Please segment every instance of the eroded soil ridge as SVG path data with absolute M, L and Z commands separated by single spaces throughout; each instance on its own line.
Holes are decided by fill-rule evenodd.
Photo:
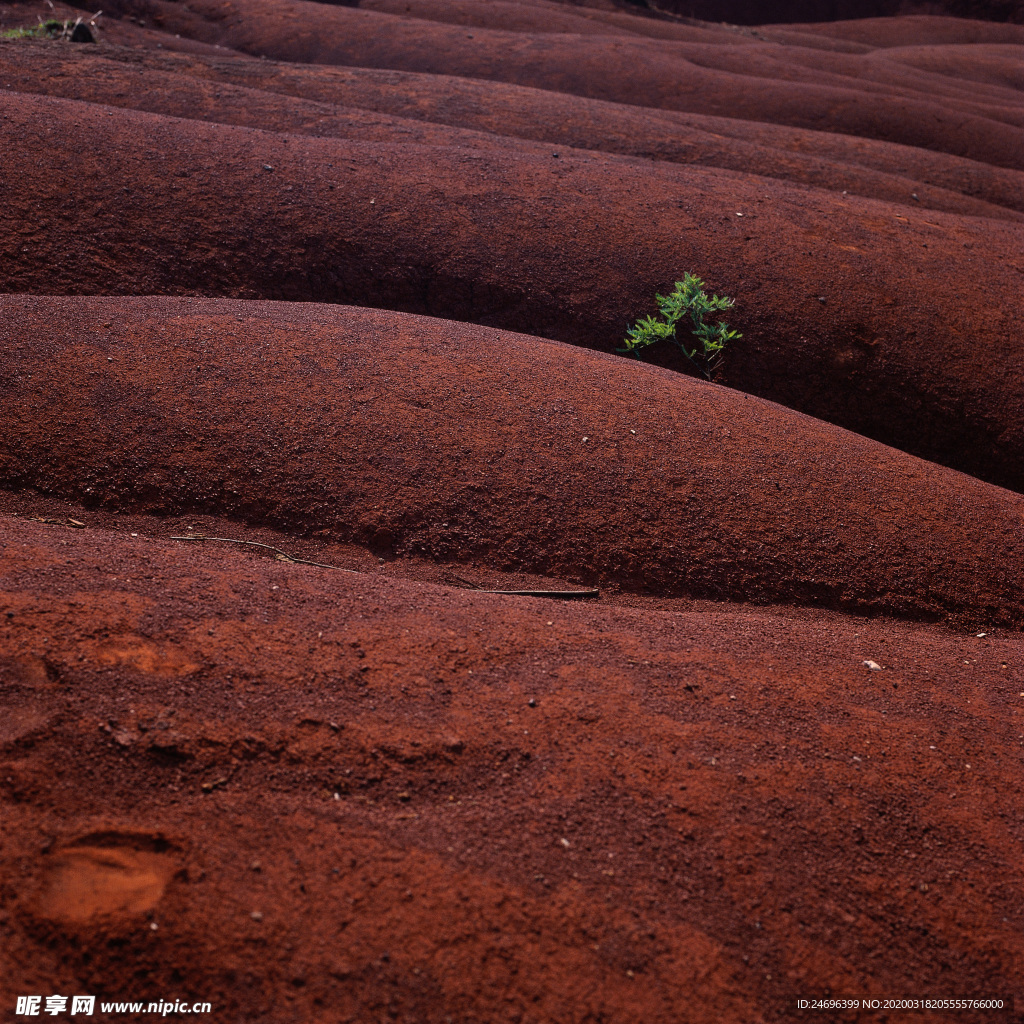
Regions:
M 164 513 L 193 509 L 302 534 L 370 544 L 387 556 L 416 555 L 559 576 L 649 594 L 829 606 L 1010 624 L 1022 623 L 1020 526 L 1024 498 L 750 396 L 633 362 L 521 335 L 396 313 L 340 307 L 208 300 L 26 297 L 1 300 L 2 340 L 0 412 L 8 425 L 0 445 L 0 483 L 120 509 Z
M 1003 999 L 1002 1009 L 957 1012 L 964 1024 L 1017 1021 L 1024 968 L 1021 850 L 1024 420 L 1024 26 L 927 15 L 807 24 L 729 25 L 617 7 L 608 0 L 362 0 L 357 4 L 272 0 L 113 0 L 104 14 L 33 0 L 0 7 L 0 1017 L 28 993 L 93 992 L 102 1000 L 208 999 L 218 1019 L 265 1024 L 638 1024 L 784 1024 L 812 997 Z M 721 380 L 699 382 L 669 349 L 632 361 L 616 352 L 628 327 L 687 271 L 737 300 Z M 91 21 L 99 43 L 77 45 L 32 28 L 42 18 Z M 948 1024 L 950 1014 L 919 1006 L 899 1011 L 902 1024 Z M 550 590 L 592 593 L 573 602 L 510 595 Z

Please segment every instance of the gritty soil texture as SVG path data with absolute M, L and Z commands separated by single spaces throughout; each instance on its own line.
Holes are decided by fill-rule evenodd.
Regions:
M 98 44 L 0 39 L 0 1022 L 13 1021 L 17 996 L 92 993 L 103 1001 L 210 1000 L 213 1020 L 249 1024 L 707 1024 L 1019 1022 L 1024 1004 L 1024 540 L 1024 26 L 931 15 L 731 26 L 589 0 L 363 0 L 358 5 L 276 0 L 114 0 L 97 21 Z M 705 383 L 669 351 L 633 361 L 616 353 L 626 329 L 688 270 L 737 300 L 721 378 Z M 797 999 L 1002 998 L 1002 1010 L 798 1011 Z M 96 13 L 33 1 L 0 5 L 0 30 Z M 151 1014 L 97 1012 L 97 1019 L 151 1021 Z
M 89 504 L 150 513 L 207 512 L 299 534 L 370 546 L 386 557 L 410 555 L 461 563 L 482 560 L 500 570 L 547 574 L 645 594 L 820 605 L 1020 626 L 1024 623 L 1022 518 L 1024 498 L 760 399 L 654 367 L 531 337 L 391 312 L 322 305 L 163 298 L 8 297 L 0 301 L 0 416 L 7 425 L 0 443 L 0 486 L 76 498 Z
M 215 1000 L 224 1020 L 558 1020 L 733 1021 L 790 1020 L 795 999 L 807 992 L 1012 993 L 1024 967 L 1024 906 L 1019 885 L 1021 728 L 1020 634 L 956 635 L 939 627 L 727 605 L 686 612 L 502 598 L 370 575 L 341 574 L 177 542 L 145 532 L 46 525 L 7 516 L 2 521 L 5 727 L 5 977 L 28 989 L 171 992 Z
M 886 50 L 853 56 L 742 37 L 733 34 L 700 50 L 707 60 L 775 63 L 780 81 L 716 70 L 732 87 L 777 111 L 794 74 L 812 94 L 825 74 L 803 64 L 841 59 L 861 62 L 843 80 L 858 85 L 852 110 L 891 98 L 892 76 L 944 93 L 941 114 L 905 114 L 906 138 L 897 143 L 849 137 L 819 132 L 770 125 L 764 146 L 743 111 L 732 136 L 721 135 L 721 116 L 702 121 L 674 113 L 569 97 L 559 121 L 556 92 L 476 82 L 444 98 L 452 78 L 322 68 L 309 72 L 309 98 L 301 98 L 303 68 L 237 58 L 170 55 L 143 50 L 8 43 L 0 48 L 6 97 L 0 126 L 10 187 L 0 214 L 0 275 L 7 291 L 124 294 L 189 293 L 380 306 L 509 329 L 610 351 L 620 345 L 624 329 L 687 268 L 697 268 L 714 289 L 739 297 L 733 321 L 745 336 L 731 351 L 722 381 L 1003 486 L 1024 490 L 1024 389 L 1022 216 L 1024 129 L 993 116 L 1024 118 L 1019 90 L 976 82 L 975 67 L 996 74 L 985 55 L 960 56 L 970 80 L 901 63 Z M 946 107 L 954 93 L 973 106 L 982 88 L 998 92 L 1000 106 L 981 118 L 997 152 L 988 153 L 981 135 L 956 142 L 976 116 Z M 618 53 L 619 36 L 551 36 L 566 46 Z M 752 150 L 758 150 L 758 175 L 740 170 Z M 510 131 L 479 112 L 491 101 Z M 679 55 L 671 67 L 707 71 Z M 661 158 L 649 158 L 669 137 L 676 139 Z M 367 110 L 373 91 L 389 98 Z M 509 112 L 525 96 L 519 119 Z M 709 84 L 693 95 L 715 96 Z

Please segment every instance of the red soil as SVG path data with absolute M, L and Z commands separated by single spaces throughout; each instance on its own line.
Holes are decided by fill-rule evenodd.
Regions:
M 676 163 L 716 167 L 920 207 L 1019 222 L 1024 212 L 1024 173 L 913 147 L 755 122 L 633 107 L 493 82 L 402 72 L 298 66 L 274 62 L 158 55 L 120 50 L 69 52 L 41 46 L 21 46 L 2 53 L 5 88 L 182 117 L 305 135 L 371 140 L 394 139 L 477 148 L 510 146 L 519 138 Z M 1009 79 L 1012 70 L 999 52 L 986 61 L 966 61 L 935 46 L 901 51 L 900 61 L 936 66 L 936 71 Z M 125 90 L 128 77 L 145 82 L 145 89 Z M 443 125 L 475 131 L 444 133 Z M 372 118 L 370 111 L 392 116 Z
M 142 15 L 184 35 L 249 53 L 291 61 L 449 74 L 541 87 L 552 91 L 664 109 L 768 121 L 816 130 L 826 123 L 829 130 L 931 148 L 1018 169 L 1024 165 L 1024 113 L 1016 91 L 938 81 L 900 65 L 893 67 L 875 54 L 849 55 L 800 47 L 793 51 L 740 30 L 681 29 L 694 41 L 657 40 L 621 34 L 522 33 L 501 28 L 500 11 L 494 27 L 467 29 L 446 23 L 296 0 L 251 0 L 243 6 L 229 0 L 196 0 L 186 8 L 167 0 L 118 0 L 114 10 Z M 1019 44 L 1024 37 L 1024 26 L 989 25 L 990 39 Z
M 1024 969 L 1024 907 L 1019 880 L 1021 765 L 1020 634 L 961 638 L 936 627 L 725 607 L 671 612 L 505 598 L 272 562 L 238 552 L 177 546 L 161 522 L 79 532 L 3 520 L 5 749 L 4 982 L 17 990 L 213 1000 L 218 1020 L 750 1022 L 794 1019 L 796 999 L 810 995 L 1012 996 Z M 948 1020 L 948 1014 L 904 1013 L 900 1021 Z M 958 1015 L 957 1020 L 1010 1020 L 991 1013 Z
M 1018 1021 L 1024 963 L 1021 832 L 1024 423 L 1023 28 L 926 17 L 743 29 L 526 0 L 367 0 L 358 8 L 272 0 L 119 0 L 103 15 L 100 45 L 0 41 L 0 700 L 0 1019 L 11 1017 L 16 995 L 91 992 L 103 999 L 210 999 L 220 1021 L 492 1024 L 953 1020 L 939 1011 L 800 1014 L 797 998 L 1016 997 L 1018 1009 L 956 1013 L 956 1021 Z M 687 269 L 737 300 L 722 387 L 611 354 L 629 324 Z M 597 601 L 554 602 L 487 592 L 595 586 Z M 33 23 L 49 6 L 0 4 L 0 27 Z M 257 542 L 316 564 L 274 559 L 267 548 L 171 539 L 192 534 Z
M 687 267 L 699 269 L 718 289 L 743 296 L 735 320 L 747 338 L 729 355 L 727 382 L 996 483 L 1024 489 L 1024 462 L 1020 226 L 1015 222 L 929 212 L 713 169 L 525 145 L 481 147 L 328 139 L 260 131 L 13 93 L 1 125 L 12 187 L 0 215 L 0 271 L 11 291 L 221 294 L 384 306 L 493 325 L 608 349 L 620 344 L 626 325 Z M 950 290 L 950 278 L 971 284 Z
M 0 302 L 0 322 L 13 326 L 0 336 L 0 417 L 8 424 L 0 446 L 0 485 L 77 498 L 94 505 L 162 514 L 193 509 L 315 537 L 373 545 L 384 556 L 418 555 L 436 561 L 483 561 L 494 568 L 553 575 L 647 594 L 800 603 L 1024 625 L 1022 517 L 1024 498 L 741 393 L 631 362 L 524 336 L 393 313 L 325 306 L 163 299 L 9 299 Z
M 1011 43 L 1018 44 L 1024 42 L 1024 25 L 995 24 L 983 21 L 974 21 L 951 17 L 919 16 L 897 18 L 868 18 L 791 26 L 795 30 L 835 40 L 854 42 L 873 48 L 884 48 L 922 45 Z

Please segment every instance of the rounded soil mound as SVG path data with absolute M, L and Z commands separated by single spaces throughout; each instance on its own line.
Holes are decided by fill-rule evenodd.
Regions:
M 628 326 L 686 269 L 697 270 L 714 289 L 740 298 L 733 324 L 745 335 L 728 353 L 725 382 L 998 484 L 1024 491 L 1024 365 L 1020 225 L 902 207 L 714 169 L 678 166 L 574 150 L 506 149 L 320 139 L 172 118 L 26 94 L 7 94 L 0 140 L 6 139 L 10 185 L 0 215 L 0 280 L 7 291 L 211 294 L 380 306 L 499 326 L 598 348 L 615 349 Z
M 407 554 L 559 576 L 650 594 L 797 603 L 1024 624 L 1024 602 L 1018 584 L 1024 565 L 1019 527 L 1024 498 L 752 397 L 629 361 L 530 337 L 390 312 L 321 306 L 143 298 L 6 298 L 1 302 L 0 411 L 7 426 L 0 444 L 0 484 L 67 496 L 125 511 L 205 511 L 303 534 L 371 544 L 387 556 Z
M 529 32 L 483 27 L 471 31 L 446 22 L 297 0 L 250 0 L 243 7 L 231 0 L 196 0 L 187 6 L 153 0 L 127 0 L 114 9 L 137 16 L 159 17 L 166 30 L 248 54 L 298 63 L 391 69 L 498 81 L 626 104 L 820 129 L 934 149 L 1018 170 L 1024 169 L 1024 112 L 1018 90 L 938 79 L 873 53 L 874 41 L 848 41 L 858 53 L 842 53 L 828 46 L 826 33 L 805 32 L 818 46 L 782 47 L 770 38 L 720 27 L 690 29 L 690 39 L 653 39 L 619 34 L 591 35 Z M 889 29 L 889 39 L 903 38 L 907 45 L 925 41 L 932 23 L 913 19 L 880 19 Z M 983 41 L 1017 43 L 1024 39 L 1024 27 L 980 24 Z M 969 41 L 963 32 L 948 42 Z
M 301 66 L 235 56 L 230 59 L 116 49 L 57 49 L 44 44 L 0 48 L 0 71 L 6 88 L 184 118 L 327 138 L 431 144 L 537 152 L 550 159 L 552 144 L 665 162 L 717 167 L 900 204 L 971 216 L 1024 221 L 1024 173 L 970 159 L 894 143 L 861 139 L 830 132 L 617 104 L 504 83 L 407 72 Z M 993 47 L 978 60 L 977 48 L 909 47 L 898 53 L 899 62 L 940 74 L 1007 86 L 1016 80 L 1019 64 L 1003 47 Z

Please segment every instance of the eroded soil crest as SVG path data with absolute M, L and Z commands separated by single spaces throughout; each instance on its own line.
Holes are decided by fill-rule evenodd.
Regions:
M 96 21 L 94 45 L 10 30 L 94 14 L 58 4 L 0 3 L 0 704 L 0 1007 L 33 992 L 92 992 L 102 999 L 209 999 L 218 1020 L 282 1022 L 770 1024 L 796 1019 L 798 998 L 1001 998 L 1003 1010 L 960 1012 L 957 1021 L 1016 1021 L 1022 998 L 1023 558 L 1024 26 L 927 14 L 794 24 L 724 24 L 604 2 L 377 0 L 348 4 L 118 0 Z M 737 300 L 720 379 L 701 382 L 669 348 L 632 361 L 618 353 L 625 330 L 688 270 Z M 907 1024 L 951 1019 L 921 1006 L 899 1016 Z

